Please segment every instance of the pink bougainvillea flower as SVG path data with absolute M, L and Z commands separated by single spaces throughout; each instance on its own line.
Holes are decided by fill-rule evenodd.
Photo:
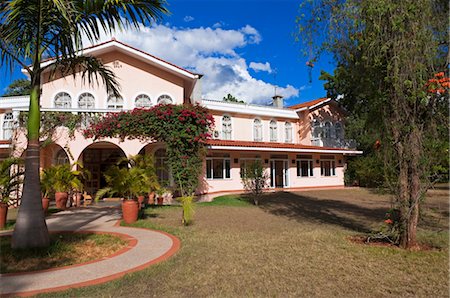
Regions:
M 384 222 L 388 224 L 392 224 L 393 223 L 392 219 L 386 219 Z

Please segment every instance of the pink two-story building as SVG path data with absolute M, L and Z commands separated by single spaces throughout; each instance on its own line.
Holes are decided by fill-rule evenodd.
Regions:
M 314 187 L 338 187 L 344 185 L 345 156 L 362 153 L 350 148 L 344 137 L 344 112 L 334 100 L 323 98 L 285 108 L 281 96 L 273 96 L 273 106 L 262 106 L 205 99 L 201 96 L 201 76 L 118 41 L 112 40 L 83 50 L 83 55 L 92 55 L 99 58 L 114 71 L 121 86 L 121 97 L 117 98 L 107 94 L 106 89 L 101 83 L 92 85 L 83 82 L 80 76 L 51 77 L 44 72 L 41 101 L 41 109 L 44 113 L 51 111 L 82 113 L 87 125 L 92 114 L 129 110 L 139 107 L 149 107 L 163 103 L 181 104 L 186 103 L 199 103 L 209 109 L 215 120 L 213 139 L 208 142 L 208 151 L 204 166 L 204 176 L 198 192 L 210 197 L 214 194 L 243 190 L 239 171 L 249 162 L 260 160 L 267 169 L 271 187 L 291 189 Z M 73 138 L 69 134 L 67 128 L 59 127 L 53 136 L 53 142 L 41 149 L 41 166 L 45 168 L 53 164 L 81 162 L 93 175 L 85 188 L 92 193 L 106 184 L 101 174 L 121 157 L 139 154 L 150 154 L 154 156 L 159 178 L 163 183 L 173 184 L 165 159 L 165 144 L 147 141 L 110 139 L 95 140 L 84 138 L 80 131 L 75 131 Z M 0 150 L 1 158 L 10 155 L 21 156 L 26 146 L 26 137 L 17 124 L 20 112 L 28 110 L 28 96 L 1 98 L 0 103 Z M 50 59 L 42 63 L 46 65 L 52 63 Z

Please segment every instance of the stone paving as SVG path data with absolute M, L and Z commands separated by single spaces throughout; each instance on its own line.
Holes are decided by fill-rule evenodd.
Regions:
M 77 265 L 36 272 L 17 274 L 0 274 L 0 295 L 11 294 L 31 295 L 43 292 L 57 291 L 75 287 L 97 284 L 118 278 L 129 272 L 140 270 L 152 264 L 163 260 L 171 256 L 179 249 L 180 243 L 176 237 L 162 232 L 145 229 L 125 227 L 121 227 L 116 224 L 121 217 L 121 213 L 118 207 L 99 207 L 94 206 L 86 208 L 75 208 L 57 213 L 47 218 L 47 224 L 50 231 L 85 231 L 108 232 L 123 234 L 132 244 L 128 250 L 118 255 L 82 265 Z M 6 235 L 12 231 L 1 233 Z

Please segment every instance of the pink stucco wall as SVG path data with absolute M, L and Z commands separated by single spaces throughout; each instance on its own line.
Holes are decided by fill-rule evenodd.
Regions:
M 124 100 L 124 109 L 132 109 L 135 107 L 134 102 L 137 95 L 144 94 L 149 95 L 154 106 L 159 96 L 165 94 L 171 96 L 175 103 L 179 104 L 183 103 L 184 95 L 184 83 L 182 79 L 174 75 L 136 59 L 129 57 L 118 51 L 114 51 L 100 56 L 103 62 L 113 70 L 116 75 L 121 88 L 121 93 Z M 84 92 L 89 92 L 96 98 L 96 108 L 102 109 L 107 107 L 106 101 L 107 97 L 107 93 L 105 87 L 101 81 L 90 86 L 82 81 L 81 76 L 56 77 L 51 81 L 47 73 L 44 77 L 44 82 L 42 90 L 41 106 L 45 108 L 53 108 L 55 95 L 60 92 L 67 92 L 72 98 L 72 108 L 78 108 L 78 97 Z M 113 65 L 117 62 L 115 67 Z

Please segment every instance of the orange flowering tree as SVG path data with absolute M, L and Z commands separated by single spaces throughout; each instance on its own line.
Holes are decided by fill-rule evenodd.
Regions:
M 84 136 L 88 138 L 96 138 L 117 137 L 121 139 L 155 140 L 165 142 L 169 166 L 179 191 L 185 196 L 191 195 L 197 188 L 201 174 L 205 141 L 211 137 L 210 132 L 214 124 L 214 119 L 207 109 L 199 105 L 157 105 L 149 109 L 137 109 L 115 113 L 107 113 L 84 131 Z

